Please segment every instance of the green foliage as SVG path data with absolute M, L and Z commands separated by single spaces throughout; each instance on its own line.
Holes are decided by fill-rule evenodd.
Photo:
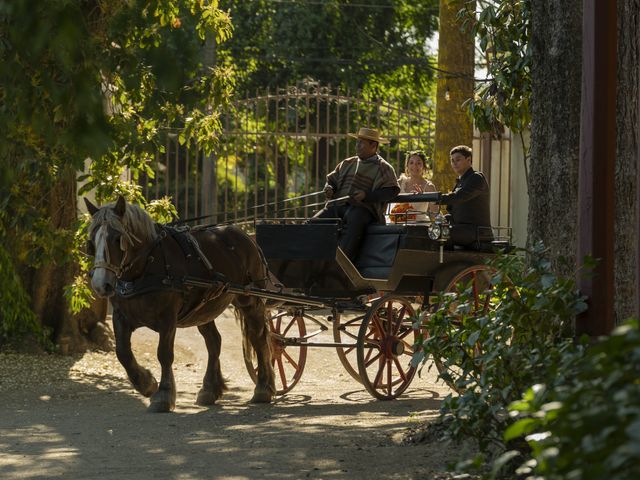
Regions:
M 83 170 L 86 159 L 93 159 L 81 193 L 93 188 L 100 203 L 120 193 L 143 202 L 138 182 L 141 175 L 154 175 L 149 164 L 163 143 L 163 127 L 182 127 L 181 142 L 197 139 L 204 151 L 212 151 L 219 130 L 218 109 L 229 97 L 232 85 L 229 70 L 214 65 L 207 57 L 207 39 L 223 42 L 231 36 L 229 17 L 217 7 L 217 3 L 200 0 L 84 0 L 18 1 L 0 0 L 0 201 L 0 230 L 3 236 L 3 250 L 13 262 L 13 268 L 2 268 L 0 283 L 22 282 L 25 295 L 14 297 L 25 300 L 15 310 L 17 316 L 2 316 L 0 328 L 9 329 L 9 318 L 19 319 L 28 309 L 29 273 L 45 264 L 63 264 L 74 261 L 74 219 L 57 221 L 52 213 L 65 208 L 75 209 L 75 172 Z M 74 298 L 77 307 L 87 304 L 87 292 Z
M 478 292 L 465 291 L 443 298 L 439 310 L 428 318 L 429 336 L 423 343 L 426 352 L 443 361 L 447 369 L 440 377 L 453 383 L 460 394 L 448 396 L 443 403 L 441 418 L 447 427 L 447 434 L 457 440 L 472 438 L 479 444 L 481 456 L 458 464 L 459 469 L 478 474 L 483 478 L 519 478 L 547 480 L 576 479 L 636 479 L 640 473 L 638 440 L 640 436 L 640 334 L 637 321 L 631 322 L 592 345 L 584 338 L 579 344 L 567 336 L 574 316 L 587 308 L 583 298 L 576 292 L 573 281 L 554 276 L 541 244 L 526 256 L 509 255 L 498 258 L 494 265 L 497 271 L 492 282 L 490 305 L 485 314 L 473 315 Z
M 468 107 L 480 131 L 500 132 L 503 125 L 515 132 L 521 132 L 529 126 L 531 120 L 529 103 L 531 95 L 531 56 L 530 39 L 531 9 L 530 0 L 512 0 L 504 1 L 486 0 L 478 3 L 477 17 L 470 18 L 466 8 L 459 13 L 470 24 L 479 41 L 479 47 L 485 56 L 488 81 L 479 83 L 476 89 L 475 97 L 468 102 Z
M 573 281 L 556 277 L 541 245 L 537 245 L 528 255 L 506 255 L 498 257 L 493 264 L 497 271 L 491 282 L 490 294 L 480 302 L 489 306 L 483 314 L 475 314 L 477 294 L 468 288 L 459 294 L 448 294 L 443 298 L 436 312 L 428 317 L 428 336 L 423 343 L 425 352 L 442 361 L 445 370 L 440 376 L 454 385 L 461 394 L 448 396 L 443 403 L 441 415 L 447 422 L 449 435 L 456 440 L 471 438 L 476 440 L 482 453 L 489 458 L 502 453 L 513 445 L 505 443 L 503 435 L 513 422 L 507 406 L 520 398 L 523 391 L 535 384 L 557 381 L 565 376 L 563 356 L 574 348 L 571 339 L 564 336 L 574 317 L 586 308 L 584 300 L 577 292 Z
M 585 350 L 579 348 L 563 356 L 562 374 L 545 384 L 534 385 L 524 393 L 523 397 L 509 406 L 511 413 L 517 420 L 505 431 L 505 439 L 509 441 L 524 438 L 530 448 L 517 472 L 523 477 L 551 480 L 571 478 L 590 480 L 608 479 L 627 480 L 640 478 L 640 363 L 640 333 L 637 320 L 615 329 L 612 334 Z
M 64 294 L 72 313 L 78 313 L 84 308 L 89 308 L 93 299 L 93 294 L 88 283 L 88 274 L 93 260 L 85 252 L 85 247 L 87 242 L 88 228 L 90 224 L 90 214 L 84 214 L 81 218 L 73 239 L 73 246 L 72 251 L 79 271 L 72 284 L 65 287 Z
M 45 333 L 29 306 L 29 298 L 24 289 L 5 248 L 0 243 L 0 351 L 5 343 L 9 341 L 19 341 L 27 335 L 32 335 L 38 338 L 43 338 Z
M 169 223 L 177 218 L 177 212 L 170 198 L 166 197 L 161 197 L 163 198 L 153 200 L 144 206 L 145 210 L 149 213 L 153 220 L 159 223 Z
M 116 194 L 123 193 L 141 201 L 141 195 L 137 187 L 141 175 L 154 176 L 150 164 L 158 151 L 163 151 L 166 127 L 181 127 L 180 140 L 182 144 L 195 139 L 204 151 L 209 152 L 215 147 L 217 134 L 220 129 L 218 109 L 230 97 L 232 85 L 229 70 L 207 63 L 206 38 L 215 37 L 215 42 L 222 42 L 230 38 L 231 28 L 228 17 L 216 7 L 217 2 L 206 3 L 199 0 L 166 0 L 149 3 L 142 0 L 124 3 L 106 19 L 102 65 L 100 69 L 103 73 L 115 147 L 91 166 L 90 176 L 84 190 L 95 188 L 98 200 L 111 200 Z M 130 179 L 127 183 L 120 181 L 124 167 L 129 169 Z
M 415 104 L 424 102 L 429 96 L 433 70 L 426 43 L 437 29 L 438 5 L 437 0 L 378 0 L 374 3 L 351 0 L 329 0 L 321 2 L 298 0 L 275 2 L 268 0 L 222 0 L 221 9 L 228 10 L 237 34 L 218 51 L 220 56 L 226 63 L 237 67 L 239 89 L 253 94 L 257 89 L 281 87 L 308 80 L 324 85 L 339 86 L 342 90 L 363 91 L 366 97 L 377 98 L 393 96 L 397 99 Z

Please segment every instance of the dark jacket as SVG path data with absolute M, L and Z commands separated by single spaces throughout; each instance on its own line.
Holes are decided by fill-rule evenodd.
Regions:
M 457 181 L 451 193 L 442 194 L 439 203 L 447 205 L 447 209 L 451 216 L 451 221 L 452 225 L 461 224 L 490 227 L 490 207 L 489 186 L 482 172 L 475 171 L 470 167 Z

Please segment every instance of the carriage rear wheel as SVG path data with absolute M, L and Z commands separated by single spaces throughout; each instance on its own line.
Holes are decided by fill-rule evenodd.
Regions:
M 497 306 L 491 279 L 496 274 L 496 269 L 487 265 L 474 265 L 464 269 L 455 275 L 449 282 L 443 293 L 459 295 L 468 290 L 471 294 L 471 301 L 470 310 L 466 315 L 481 316 Z M 434 356 L 434 363 L 444 382 L 456 392 L 461 393 L 465 390 L 458 387 L 454 379 L 460 375 L 455 366 L 447 365 L 446 359 Z M 450 306 L 450 329 L 462 329 L 462 320 L 455 317 L 455 305 Z M 482 350 L 480 343 L 473 345 L 461 345 L 460 348 L 464 348 L 466 353 L 473 357 L 479 355 Z M 436 309 L 441 308 L 437 305 Z
M 272 354 L 272 363 L 275 375 L 277 395 L 282 395 L 292 390 L 301 378 L 306 363 L 307 353 L 307 345 L 300 345 L 306 334 L 306 327 L 302 313 L 295 310 L 281 310 L 269 319 L 269 337 Z M 254 359 L 244 351 L 244 362 L 253 381 L 257 382 L 257 366 Z
M 339 359 L 345 369 L 351 377 L 360 383 L 362 383 L 358 369 L 357 348 L 357 342 L 359 333 L 366 311 L 360 312 L 354 315 L 351 314 L 340 317 L 339 313 L 333 320 L 332 324 L 333 328 L 333 338 L 336 343 L 344 344 L 344 346 L 336 346 L 336 351 Z M 383 294 L 370 295 L 366 305 L 370 305 L 372 301 L 376 300 Z
M 359 331 L 357 349 L 358 368 L 361 381 L 369 393 L 380 400 L 390 400 L 396 398 L 405 391 L 413 379 L 416 369 L 411 363 L 419 330 L 414 328 L 413 324 L 415 312 L 409 299 L 395 294 L 389 294 L 373 302 L 363 319 Z
M 343 317 L 338 316 L 334 318 L 332 324 L 334 341 L 344 346 L 336 346 L 336 351 L 339 359 L 345 369 L 351 377 L 360 383 L 362 383 L 358 369 L 358 365 L 357 350 L 359 334 L 366 312 L 358 312 L 356 315 L 350 314 Z

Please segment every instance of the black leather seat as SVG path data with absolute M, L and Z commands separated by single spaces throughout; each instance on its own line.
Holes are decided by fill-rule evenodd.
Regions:
M 392 267 L 398 250 L 404 243 L 407 233 L 407 227 L 403 225 L 394 225 L 372 224 L 367 227 L 364 238 L 355 262 L 355 266 L 364 278 L 373 278 L 382 279 L 387 278 Z

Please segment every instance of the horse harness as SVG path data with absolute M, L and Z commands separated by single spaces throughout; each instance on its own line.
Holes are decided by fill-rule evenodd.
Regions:
M 184 320 L 198 311 L 207 303 L 223 294 L 229 286 L 229 280 L 222 274 L 215 271 L 209 260 L 202 251 L 197 240 L 192 234 L 190 227 L 183 227 L 179 228 L 156 224 L 158 234 L 154 242 L 127 263 L 127 249 L 120 265 L 115 266 L 109 262 L 108 253 L 106 262 L 96 262 L 94 268 L 100 267 L 113 271 L 116 276 L 115 292 L 121 298 L 127 299 L 151 292 L 164 291 L 171 291 L 182 293 L 184 299 L 183 308 L 178 315 L 179 320 Z M 194 259 L 202 264 L 208 272 L 208 277 L 197 288 L 205 288 L 206 290 L 199 304 L 192 308 L 186 308 L 189 304 L 187 297 L 194 287 L 185 283 L 185 277 L 175 273 L 172 267 L 166 260 L 165 239 L 170 237 L 177 243 L 187 261 Z M 145 261 L 145 266 L 141 276 L 133 280 L 125 280 L 121 278 L 137 261 Z M 148 273 L 148 266 L 156 260 L 152 254 L 159 248 L 164 266 L 164 273 Z M 129 235 L 125 231 L 122 235 Z

